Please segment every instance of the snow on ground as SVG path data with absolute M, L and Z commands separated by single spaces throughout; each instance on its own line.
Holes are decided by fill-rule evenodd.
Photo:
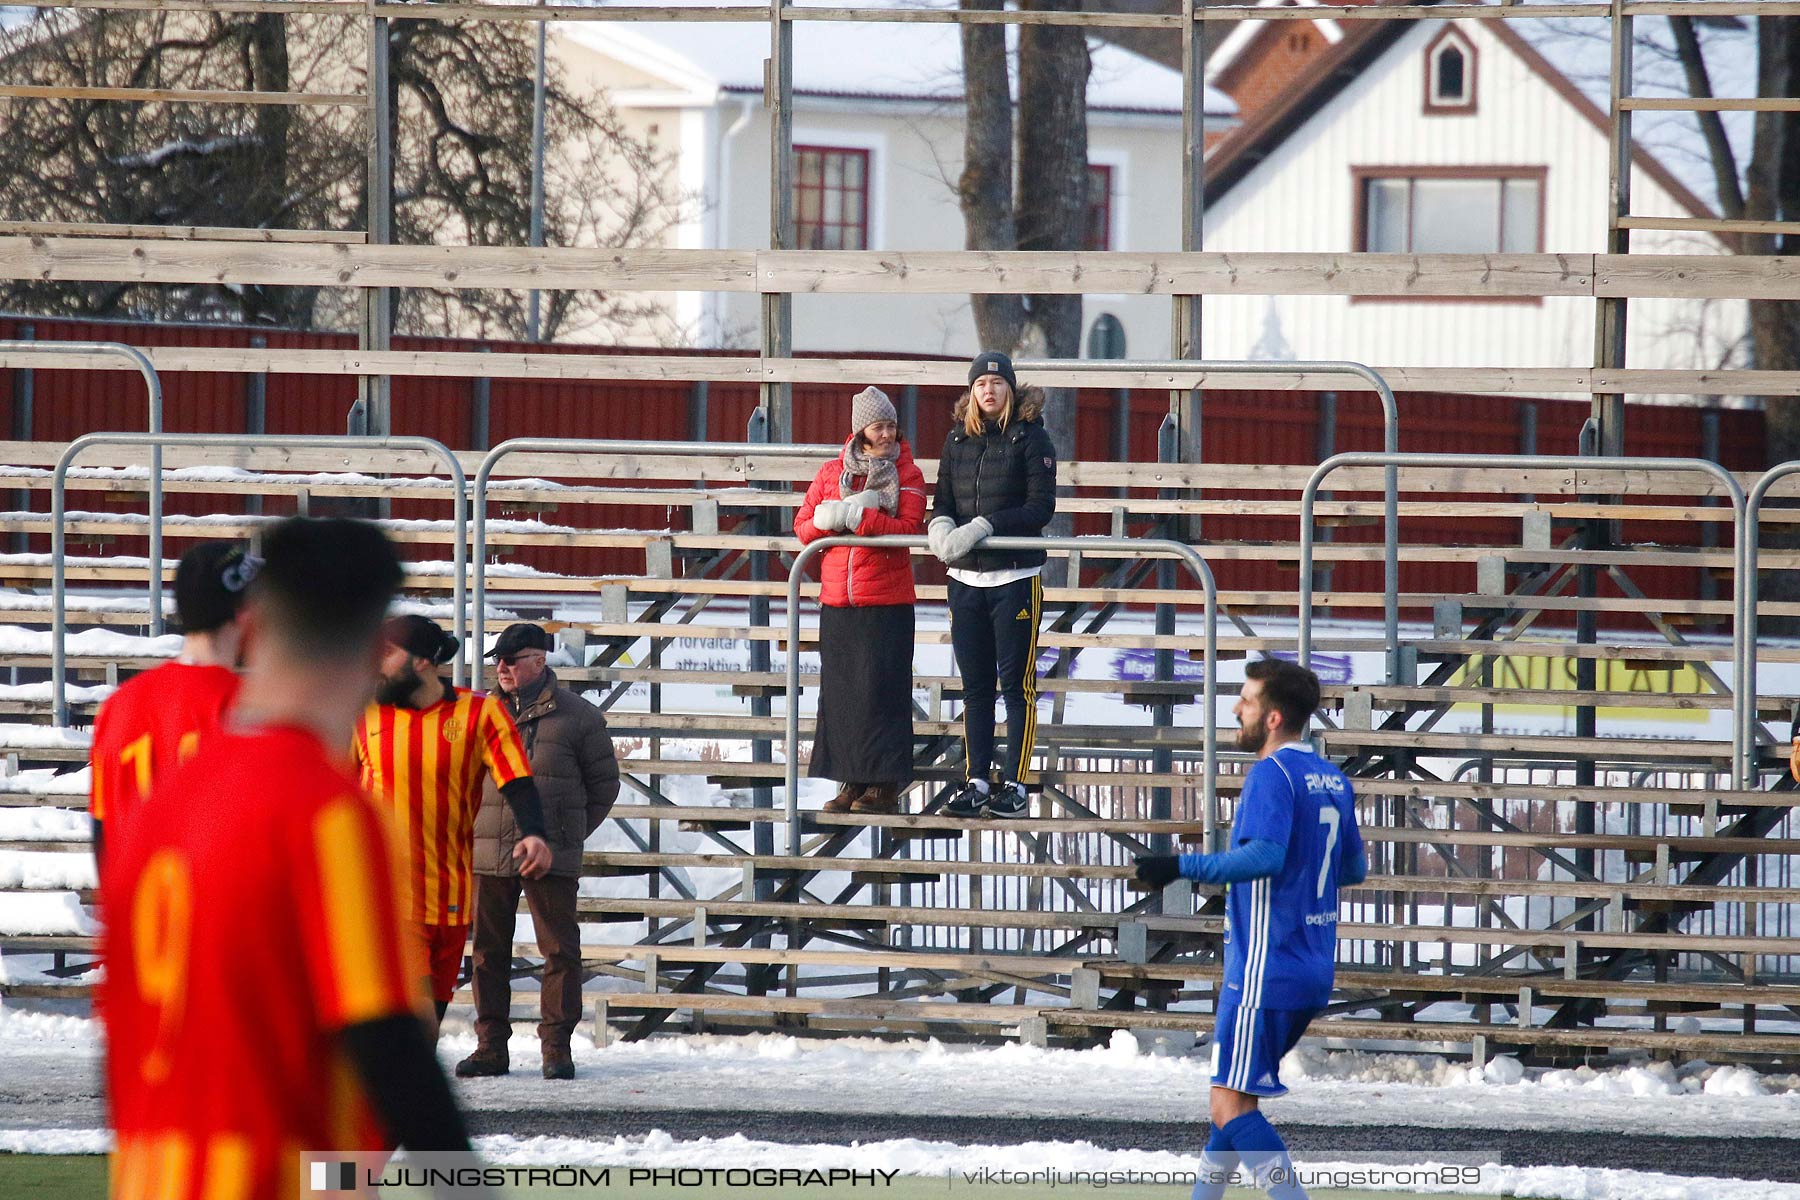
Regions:
M 1071 1184 L 1124 1171 L 1190 1182 L 1200 1156 L 1158 1151 L 1104 1149 L 1085 1142 L 1031 1142 L 1012 1145 L 969 1145 L 908 1139 L 844 1146 L 771 1143 L 737 1137 L 681 1141 L 659 1130 L 642 1138 L 617 1138 L 592 1142 L 563 1138 L 513 1138 L 501 1135 L 476 1139 L 478 1152 L 492 1161 L 509 1164 L 543 1163 L 650 1168 L 849 1170 L 890 1170 L 909 1176 L 944 1177 L 951 1188 L 957 1179 L 990 1171 L 1023 1174 L 1054 1172 Z M 1800 1200 L 1800 1185 L 1681 1177 L 1636 1171 L 1556 1167 L 1515 1167 L 1487 1164 L 1478 1183 L 1431 1185 L 1430 1193 L 1582 1200 Z M 1356 1170 L 1362 1163 L 1298 1159 L 1303 1177 Z M 1370 1189 L 1403 1193 L 1415 1189 L 1397 1185 Z M 1411 1169 L 1421 1172 L 1437 1164 L 1415 1163 Z
M 1124 1171 L 1163 1177 L 1191 1175 L 1198 1166 L 1198 1155 L 1103 1149 L 1084 1142 L 1036 1142 L 1002 1146 L 965 1145 L 909 1139 L 846 1146 L 769 1143 L 740 1137 L 679 1140 L 663 1130 L 648 1135 L 588 1141 L 565 1138 L 477 1137 L 476 1150 L 490 1162 L 512 1165 L 538 1164 L 610 1166 L 622 1168 L 751 1170 L 756 1169 L 891 1171 L 910 1176 L 945 1177 L 948 1188 L 966 1174 L 988 1171 L 1056 1172 L 1067 1182 Z M 1488 1164 L 1478 1184 L 1435 1184 L 1433 1193 L 1580 1200 L 1797 1200 L 1800 1185 L 1681 1177 L 1635 1171 L 1554 1167 L 1510 1167 Z M 112 1149 L 112 1136 L 105 1130 L 41 1129 L 0 1129 L 0 1153 L 59 1155 L 102 1154 Z M 1299 1159 L 1302 1171 L 1313 1176 L 1358 1169 L 1362 1163 Z
M 600 1049 L 580 1034 L 573 1040 L 578 1080 L 567 1088 L 547 1089 L 531 1070 L 500 1079 L 455 1081 L 466 1107 L 492 1111 L 608 1108 L 648 1112 L 703 1104 L 716 1110 L 817 1111 L 825 1095 L 836 1113 L 1027 1116 L 1192 1121 L 1207 1108 L 1208 1056 L 1163 1057 L 1140 1053 L 1134 1039 L 1121 1032 L 1106 1046 L 1085 1050 L 949 1046 L 934 1041 L 812 1040 L 775 1035 L 666 1037 Z M 1737 1066 L 1638 1064 L 1601 1070 L 1529 1071 L 1504 1058 L 1480 1074 L 1435 1056 L 1376 1055 L 1304 1049 L 1283 1065 L 1294 1094 L 1267 1104 L 1272 1121 L 1299 1124 L 1524 1129 L 1734 1137 L 1789 1136 L 1800 1115 L 1800 1075 L 1759 1075 Z M 909 1139 L 848 1146 L 775 1144 L 738 1137 L 680 1140 L 667 1131 L 640 1137 L 595 1139 L 487 1137 L 479 1148 L 495 1161 L 673 1167 L 881 1168 L 925 1177 L 978 1169 L 1192 1171 L 1192 1155 L 1106 1149 L 1078 1141 L 982 1147 Z M 96 1022 L 0 1006 L 0 1073 L 12 1091 L 37 1097 L 32 1107 L 0 1108 L 0 1152 L 99 1153 L 108 1145 L 91 1089 L 100 1051 Z M 1800 1187 L 1596 1169 L 1495 1167 L 1465 1194 L 1608 1200 L 1800 1200 Z M 474 1046 L 466 1025 L 454 1018 L 438 1051 L 447 1068 Z M 511 1047 L 515 1065 L 535 1065 L 537 1049 L 527 1031 Z M 1309 1171 L 1329 1170 L 1333 1164 L 1306 1161 Z M 1438 1184 L 1429 1191 L 1456 1194 L 1459 1188 Z
M 676 1036 L 599 1048 L 578 1035 L 573 1051 L 582 1078 L 597 1081 L 614 1103 L 641 1110 L 691 1106 L 702 1096 L 710 1108 L 810 1111 L 828 1094 L 833 1112 L 943 1114 L 976 1111 L 991 1115 L 1187 1121 L 1206 1111 L 1210 1089 L 1210 1050 L 1204 1046 L 1183 1057 L 1143 1053 L 1130 1033 L 1120 1032 L 1103 1048 L 1076 1050 L 1008 1045 L 979 1047 L 951 1046 L 934 1040 L 798 1039 L 782 1035 Z M 1266 1103 L 1273 1121 L 1332 1126 L 1415 1125 L 1430 1128 L 1576 1129 L 1681 1136 L 1714 1129 L 1722 1136 L 1790 1136 L 1800 1118 L 1800 1075 L 1758 1075 L 1740 1067 L 1693 1063 L 1679 1068 L 1647 1061 L 1602 1069 L 1528 1070 L 1505 1058 L 1480 1075 L 1442 1056 L 1362 1053 L 1302 1047 L 1281 1068 L 1291 1094 Z M 591 1105 L 592 1094 L 545 1092 L 531 1071 L 499 1079 L 458 1082 L 471 1104 L 500 1110 Z M 453 1012 L 439 1052 L 447 1066 L 472 1051 L 475 1043 L 466 1021 Z M 535 1064 L 539 1055 L 533 1031 L 521 1024 L 509 1050 L 515 1064 Z

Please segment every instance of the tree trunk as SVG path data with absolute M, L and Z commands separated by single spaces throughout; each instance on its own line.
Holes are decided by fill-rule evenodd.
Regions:
M 1763 221 L 1800 219 L 1800 113 L 1763 112 L 1755 115 L 1754 151 L 1746 176 L 1744 218 Z M 1756 370 L 1800 370 L 1800 302 L 1772 300 L 1750 301 L 1751 335 Z M 1800 18 L 1758 18 L 1758 96 L 1800 98 Z M 1800 458 L 1800 396 L 1764 397 L 1767 451 L 1770 465 Z M 1800 239 L 1789 235 L 1744 235 L 1738 248 L 1743 254 L 1790 255 L 1800 251 Z
M 994 24 L 963 24 L 960 28 L 964 59 L 965 119 L 964 166 L 957 191 L 965 222 L 965 247 L 970 250 L 1006 251 L 1018 248 L 1013 203 L 1013 123 L 1004 25 Z M 1016 295 L 974 295 L 970 300 L 981 349 L 997 349 L 1010 353 L 1019 345 L 1024 319 L 1022 298 Z M 1004 0 L 962 0 L 963 9 L 997 11 L 1004 9 Z
M 254 109 L 258 169 L 262 175 L 257 187 L 266 198 L 267 211 L 248 214 L 258 226 L 276 228 L 291 227 L 285 208 L 289 190 L 289 153 L 293 134 L 294 108 L 286 105 L 264 105 Z M 275 13 L 252 14 L 248 35 L 251 78 L 249 86 L 256 91 L 287 93 L 291 82 L 286 16 Z M 312 299 L 317 289 L 246 288 L 240 296 L 246 323 L 264 322 L 309 327 L 312 323 Z

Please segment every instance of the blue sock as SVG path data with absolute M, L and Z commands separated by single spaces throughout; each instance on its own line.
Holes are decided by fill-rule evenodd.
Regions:
M 1209 1126 L 1209 1137 L 1204 1149 L 1196 1183 L 1191 1195 L 1191 1200 L 1223 1200 L 1227 1185 L 1237 1165 L 1237 1159 L 1231 1141 L 1217 1124 Z
M 1220 1132 L 1240 1157 L 1255 1183 L 1267 1191 L 1273 1200 L 1306 1200 L 1307 1194 L 1294 1177 L 1292 1165 L 1284 1140 L 1258 1109 L 1232 1120 Z

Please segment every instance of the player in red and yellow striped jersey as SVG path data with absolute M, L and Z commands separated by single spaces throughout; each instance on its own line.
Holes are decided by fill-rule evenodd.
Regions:
M 102 857 L 109 830 L 117 842 L 131 813 L 149 796 L 153 781 L 194 755 L 201 741 L 217 730 L 240 685 L 235 668 L 241 644 L 240 613 L 245 593 L 260 563 L 243 547 L 224 542 L 204 542 L 184 553 L 177 568 L 174 592 L 184 640 L 178 659 L 137 675 L 121 686 L 99 709 L 90 754 L 90 805 L 96 857 Z
M 423 616 L 411 615 L 392 619 L 382 627 L 386 643 L 376 704 L 369 707 L 355 737 L 355 751 L 369 792 L 391 804 L 397 832 L 409 855 L 413 918 L 427 951 L 432 995 L 440 1021 L 453 993 L 474 911 L 473 846 L 475 816 L 480 807 L 483 775 L 490 774 L 513 811 L 523 836 L 514 851 L 523 877 L 538 878 L 552 865 L 539 797 L 522 740 L 508 710 L 497 698 L 446 684 L 436 669 L 453 658 L 459 641 Z
M 108 855 L 103 876 L 109 905 L 100 1007 L 107 1025 L 107 1081 L 116 1140 L 112 1195 L 120 1200 L 288 1200 L 299 1194 L 301 1152 L 380 1150 L 400 1142 L 414 1150 L 468 1150 L 467 1133 L 431 1047 L 404 915 L 407 886 L 388 823 L 360 787 L 344 750 L 375 682 L 380 620 L 401 576 L 398 560 L 381 531 L 362 522 L 294 520 L 275 525 L 265 540 L 267 563 L 253 586 L 245 617 L 248 671 L 228 725 L 156 785 L 128 836 Z

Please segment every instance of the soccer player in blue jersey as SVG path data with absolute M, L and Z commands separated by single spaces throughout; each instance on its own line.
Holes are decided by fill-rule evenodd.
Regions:
M 1137 878 L 1159 888 L 1180 877 L 1204 884 L 1228 884 L 1225 967 L 1214 1036 L 1210 1134 L 1193 1200 L 1218 1200 L 1239 1162 L 1275 1200 L 1305 1200 L 1282 1139 L 1259 1110 L 1260 1099 L 1287 1093 L 1278 1076 L 1280 1061 L 1330 999 L 1334 975 L 1338 890 L 1364 881 L 1367 863 L 1348 780 L 1303 739 L 1321 695 L 1314 673 L 1288 661 L 1265 659 L 1250 664 L 1235 708 L 1238 747 L 1257 756 L 1243 783 L 1229 850 L 1220 853 L 1138 857 Z

